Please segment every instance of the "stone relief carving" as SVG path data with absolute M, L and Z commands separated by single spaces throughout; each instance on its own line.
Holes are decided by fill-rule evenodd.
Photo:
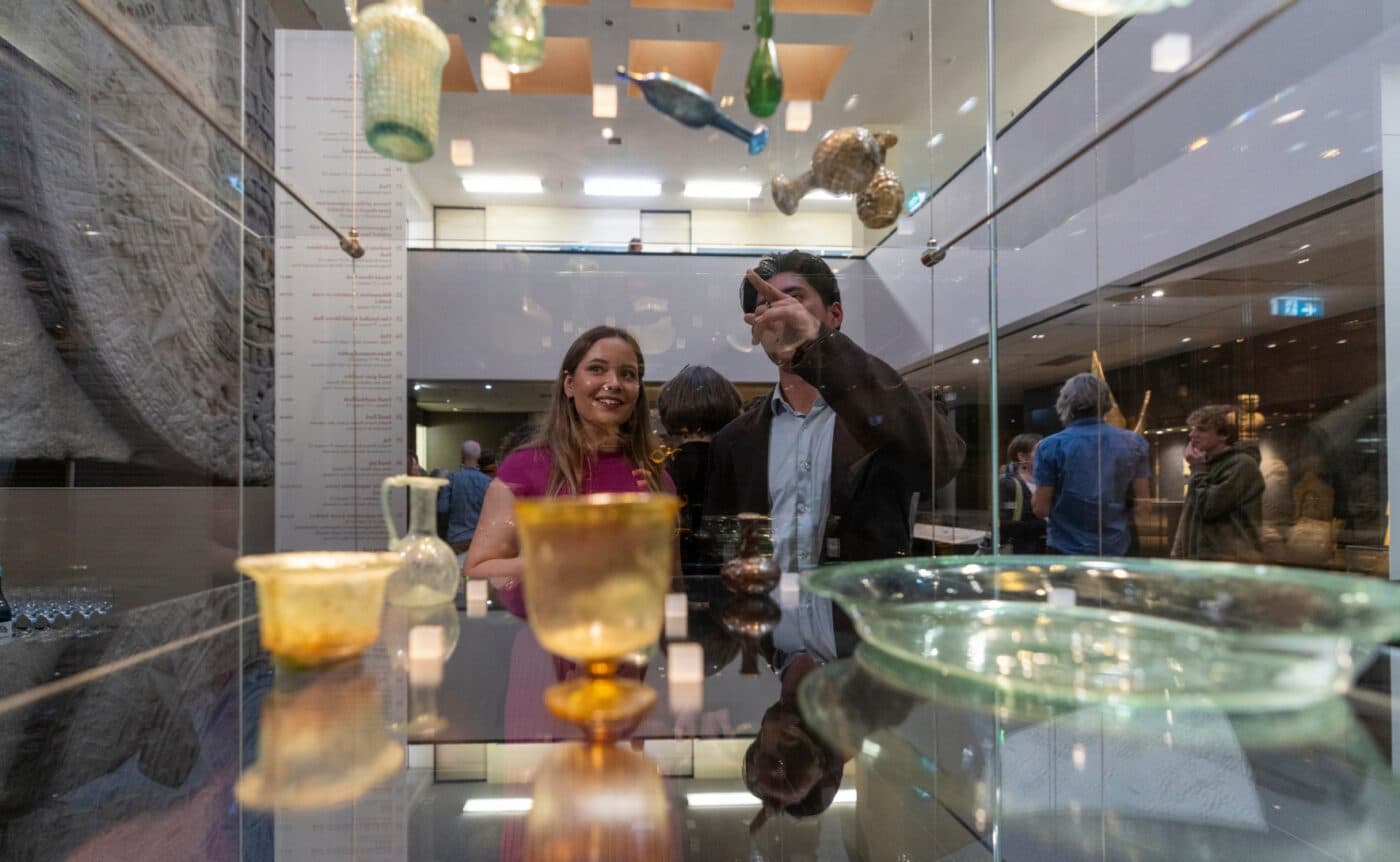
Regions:
M 244 169 L 241 155 L 69 4 L 20 4 L 17 46 L 0 41 L 0 126 L 7 130 L 0 154 L 0 354 L 7 372 L 0 380 L 0 458 L 91 458 L 130 461 L 233 481 L 259 483 L 271 480 L 273 433 L 273 197 L 271 181 Z M 153 52 L 216 117 L 245 115 L 244 134 L 254 150 L 271 162 L 273 93 L 272 14 L 264 4 L 248 3 L 248 27 L 239 24 L 241 5 L 219 0 L 145 0 L 111 7 Z

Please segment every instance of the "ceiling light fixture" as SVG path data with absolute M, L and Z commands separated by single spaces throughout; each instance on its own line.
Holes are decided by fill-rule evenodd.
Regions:
M 600 84 L 594 83 L 592 92 L 593 96 L 592 114 L 596 118 L 613 118 L 617 116 L 618 102 L 617 85 L 609 83 Z
M 1341 150 L 1337 148 L 1332 148 L 1321 152 L 1321 158 L 1328 159 L 1336 158 L 1342 154 Z
M 1187 336 L 1181 338 L 1181 343 L 1188 343 L 1192 341 L 1192 337 Z
M 1297 260 L 1297 264 L 1302 265 L 1310 262 L 1311 258 L 1308 257 Z
M 604 127 L 601 131 L 601 135 L 604 140 L 609 140 L 614 137 L 614 130 L 610 127 Z
M 762 182 L 738 181 L 696 180 L 684 182 L 683 196 L 687 198 L 734 199 L 751 199 L 759 197 L 762 191 Z
M 481 55 L 479 71 L 482 87 L 490 91 L 510 91 L 511 77 L 508 69 L 494 54 L 488 51 Z
M 539 194 L 543 192 L 542 182 L 539 177 L 516 175 L 471 174 L 462 177 L 462 186 L 466 192 L 481 194 Z
M 979 99 L 975 96 L 971 96 L 964 100 L 957 110 L 958 115 L 966 115 L 977 107 Z
M 1171 74 L 1183 69 L 1191 61 L 1192 47 L 1191 35 L 1182 33 L 1165 33 L 1153 43 L 1151 51 L 1151 68 L 1153 72 Z
M 521 798 L 503 797 L 501 798 L 488 798 L 468 799 L 462 809 L 464 813 L 522 813 L 529 812 L 532 808 L 534 801 L 530 798 Z
M 1208 145 L 1209 141 L 1208 137 L 1202 135 L 1190 143 L 1189 148 L 1190 152 L 1195 152 L 1203 148 Z
M 484 384 L 483 388 L 488 391 L 493 389 L 493 385 L 489 383 L 485 383 L 487 384 Z
M 1042 333 L 1037 333 L 1030 336 L 1032 340 L 1042 340 L 1046 338 L 1046 335 Z
M 1161 298 L 1165 296 L 1165 291 L 1159 288 L 1151 292 L 1151 296 L 1154 298 Z
M 594 178 L 584 180 L 584 194 L 590 196 L 613 197 L 655 197 L 660 196 L 662 189 L 661 181 L 638 179 L 614 178 Z
M 1304 115 L 1305 109 L 1298 109 L 1279 116 L 1272 121 L 1272 125 L 1281 125 L 1289 123 Z
M 926 143 L 926 147 L 931 150 L 938 147 L 945 139 L 945 134 L 940 132 L 933 135 Z
M 1150 14 L 1160 12 L 1170 7 L 1183 7 L 1189 5 L 1192 0 L 1052 0 L 1055 6 L 1094 17 L 1111 16 L 1129 16 L 1139 14 Z
M 471 167 L 474 163 L 474 148 L 471 139 L 452 139 L 450 149 L 450 156 L 452 164 L 456 167 Z
M 785 131 L 804 132 L 810 129 L 813 117 L 812 102 L 808 100 L 797 100 L 788 102 L 785 112 Z

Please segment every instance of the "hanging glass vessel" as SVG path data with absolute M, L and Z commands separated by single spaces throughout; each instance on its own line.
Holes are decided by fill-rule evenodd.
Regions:
M 513 74 L 533 71 L 543 63 L 545 52 L 545 23 L 543 0 L 497 0 L 489 25 L 491 51 Z
M 433 155 L 437 138 L 442 71 L 449 54 L 449 43 L 442 31 L 422 12 L 422 0 L 384 0 L 360 13 L 355 24 L 363 83 L 364 134 L 372 150 L 388 158 L 411 163 L 424 161 Z
M 773 115 L 782 100 L 783 92 L 783 79 L 778 59 L 777 48 L 773 40 L 773 17 L 770 0 L 755 0 L 755 28 L 758 38 L 746 79 L 745 92 L 746 101 L 751 114 L 758 117 L 767 117 Z

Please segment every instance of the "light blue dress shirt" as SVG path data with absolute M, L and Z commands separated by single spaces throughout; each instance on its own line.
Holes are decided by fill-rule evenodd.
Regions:
M 780 387 L 775 387 L 770 403 L 773 415 L 769 444 L 768 481 L 773 537 L 774 559 L 784 572 L 804 571 L 818 566 L 830 499 L 830 473 L 836 414 L 819 395 L 807 415 L 795 412 L 782 396 Z

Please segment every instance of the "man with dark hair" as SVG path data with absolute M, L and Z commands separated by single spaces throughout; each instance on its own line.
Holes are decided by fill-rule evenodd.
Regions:
M 1234 408 L 1228 405 L 1210 405 L 1198 409 L 1188 416 L 1189 440 L 1183 456 L 1192 469 L 1181 518 L 1171 551 L 1173 558 L 1234 561 L 1258 561 L 1261 557 L 1262 502 L 1265 485 L 1259 466 L 1260 453 L 1239 444 Z
M 949 481 L 962 463 L 965 446 L 940 408 L 913 393 L 897 371 L 860 348 L 839 330 L 845 317 L 836 277 L 822 258 L 796 250 L 760 262 L 741 282 L 741 303 L 754 338 L 778 369 L 778 382 L 771 396 L 748 409 L 716 435 L 711 445 L 711 473 L 705 510 L 707 514 L 768 513 L 772 516 L 774 558 L 785 571 L 814 569 L 821 561 L 875 559 L 908 554 L 911 546 L 912 509 L 921 495 L 930 493 L 935 469 L 939 484 Z

